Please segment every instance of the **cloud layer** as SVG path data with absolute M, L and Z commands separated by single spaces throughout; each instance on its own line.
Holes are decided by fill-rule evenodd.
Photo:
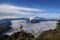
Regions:
M 8 13 L 12 14 L 10 13 L 19 14 L 32 14 L 29 12 L 34 12 L 43 11 L 39 9 L 29 8 L 23 7 L 19 7 L 11 5 L 0 5 L 0 13 L 4 13 L 3 14 L 5 13 L 10 14 Z
M 14 18 L 12 17 L 16 18 L 15 17 L 27 16 L 31 16 L 33 13 L 34 12 L 41 12 L 43 10 L 33 8 L 21 7 L 16 6 L 12 5 L 2 4 L 0 4 L 0 18 Z

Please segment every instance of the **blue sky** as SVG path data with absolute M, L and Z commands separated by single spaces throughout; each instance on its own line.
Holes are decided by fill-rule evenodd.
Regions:
M 36 16 L 50 18 L 60 18 L 60 0 L 0 0 L 0 19 L 3 18 L 16 18 L 20 17 L 18 18 L 23 17 L 31 17 Z

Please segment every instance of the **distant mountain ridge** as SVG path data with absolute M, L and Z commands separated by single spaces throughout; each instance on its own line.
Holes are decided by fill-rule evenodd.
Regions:
M 26 20 L 27 22 L 38 23 L 41 21 L 57 21 L 59 19 L 52 19 L 48 18 L 38 17 L 32 17 L 28 18 L 8 18 L 5 20 Z
M 28 20 L 32 23 L 39 23 L 41 21 L 57 21 L 59 19 L 51 19 L 40 17 L 30 17 Z
M 48 20 L 54 21 L 59 19 L 53 19 L 49 18 L 51 19 L 48 18 L 38 17 L 33 17 L 29 19 L 31 20 L 35 20 L 46 21 L 50 21 Z

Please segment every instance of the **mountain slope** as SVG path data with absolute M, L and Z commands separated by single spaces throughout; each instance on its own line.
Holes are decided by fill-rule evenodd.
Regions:
M 57 28 L 53 30 L 48 30 L 41 33 L 36 39 L 37 40 L 60 40 L 60 19 L 57 24 Z

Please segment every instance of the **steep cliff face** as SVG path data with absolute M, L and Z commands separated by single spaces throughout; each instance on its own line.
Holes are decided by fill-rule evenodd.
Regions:
M 10 21 L 7 19 L 2 19 L 4 20 L 0 20 L 0 33 L 4 31 L 5 31 L 5 30 L 10 28 Z

